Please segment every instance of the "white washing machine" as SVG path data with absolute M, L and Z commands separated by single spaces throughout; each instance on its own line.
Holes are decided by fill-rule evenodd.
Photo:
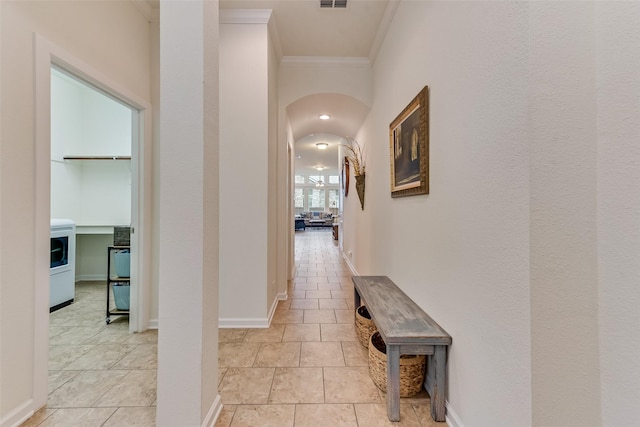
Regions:
M 69 219 L 51 219 L 51 243 L 50 247 L 51 251 L 50 274 L 50 312 L 54 311 L 72 303 L 75 296 L 75 269 L 76 227 L 75 222 Z

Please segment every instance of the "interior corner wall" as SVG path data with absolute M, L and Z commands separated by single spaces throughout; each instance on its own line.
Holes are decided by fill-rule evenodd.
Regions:
M 597 270 L 599 286 L 598 292 L 599 340 L 602 426 L 623 426 L 640 425 L 640 361 L 637 356 L 640 352 L 640 285 L 640 193 L 638 186 L 640 179 L 640 80 L 640 2 L 597 2 L 595 8 L 597 75 L 598 192 L 598 261 Z
M 36 254 L 44 251 L 34 242 L 49 240 L 36 237 L 34 233 L 36 217 L 40 221 L 35 211 L 35 177 L 34 128 L 35 116 L 34 91 L 33 32 L 38 33 L 107 76 L 143 100 L 149 100 L 149 24 L 130 1 L 10 2 L 2 1 L 0 5 L 1 11 L 0 29 L 2 42 L 1 83 L 2 96 L 0 176 L 2 200 L 0 218 L 0 234 L 2 238 L 0 276 L 1 293 L 0 368 L 2 379 L 0 386 L 0 423 L 3 427 L 20 421 L 21 417 L 43 405 L 38 398 L 34 400 L 34 372 L 42 372 L 34 366 L 34 341 L 37 331 L 46 330 L 47 326 L 34 324 L 35 289 L 44 285 L 35 283 L 35 269 L 45 270 L 44 277 L 48 277 L 49 265 L 34 265 Z
M 531 425 L 531 365 L 529 271 L 529 197 L 527 103 L 527 58 L 528 36 L 527 3 L 517 2 L 400 2 L 373 67 L 373 102 L 371 111 L 356 138 L 365 145 L 367 171 L 364 210 L 360 209 L 353 185 L 345 204 L 344 249 L 361 275 L 387 275 L 451 335 L 454 341 L 448 354 L 448 417 L 451 425 L 486 426 L 494 425 L 521 426 Z M 389 125 L 426 84 L 430 87 L 430 194 L 392 199 L 389 188 Z
M 268 30 L 266 24 L 220 24 L 220 204 L 222 208 L 220 214 L 220 326 L 267 326 L 267 312 L 269 228 L 269 161 L 270 157 L 269 126 L 269 85 Z

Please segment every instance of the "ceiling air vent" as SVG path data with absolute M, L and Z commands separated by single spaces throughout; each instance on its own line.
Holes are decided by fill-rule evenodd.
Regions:
M 323 8 L 346 8 L 347 2 L 347 0 L 320 0 L 320 7 Z

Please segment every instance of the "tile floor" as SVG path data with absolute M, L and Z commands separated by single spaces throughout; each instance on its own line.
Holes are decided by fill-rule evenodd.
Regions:
M 357 340 L 354 321 L 353 288 L 348 268 L 342 259 L 330 230 L 308 230 L 296 233 L 296 279 L 289 284 L 289 300 L 279 302 L 270 329 L 221 329 L 219 336 L 219 389 L 224 406 L 216 427 L 349 426 L 371 427 L 380 426 L 447 426 L 431 420 L 427 393 L 423 392 L 413 398 L 401 399 L 401 423 L 390 423 L 386 416 L 385 397 L 369 379 L 367 353 Z M 104 323 L 105 283 L 81 282 L 76 286 L 76 303 L 52 314 L 50 329 L 49 398 L 47 407 L 37 413 L 22 426 L 155 426 L 157 331 L 151 330 L 141 334 L 129 334 L 127 318 L 113 318 L 110 326 Z
M 288 288 L 289 299 L 279 303 L 270 329 L 221 329 L 219 336 L 219 389 L 224 405 L 217 427 L 295 426 L 300 427 L 348 426 L 359 427 L 394 426 L 447 426 L 433 421 L 429 413 L 429 397 L 424 391 L 412 398 L 401 399 L 401 423 L 391 423 L 387 420 L 385 395 L 377 389 L 369 377 L 367 352 L 358 342 L 355 329 L 353 287 L 349 270 L 342 258 L 330 231 L 308 230 L 296 232 L 296 277 Z
M 106 282 L 77 282 L 74 303 L 50 314 L 49 343 L 49 393 L 47 405 L 21 426 L 62 426 L 66 427 L 113 426 L 155 426 L 156 377 L 157 357 L 157 329 L 138 334 L 129 334 L 128 318 L 113 316 L 110 326 L 105 324 Z

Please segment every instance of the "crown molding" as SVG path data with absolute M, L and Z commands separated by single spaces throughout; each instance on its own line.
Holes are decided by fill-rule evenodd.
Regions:
M 279 61 L 282 57 L 282 47 L 277 27 L 273 18 L 272 20 L 273 12 L 271 9 L 220 9 L 219 14 L 219 20 L 220 24 L 265 24 L 267 25 L 276 56 Z
M 149 22 L 159 22 L 159 4 L 158 0 L 131 0 L 133 4 L 136 8 L 145 18 Z
M 385 38 L 397 9 L 399 4 L 399 0 L 389 0 L 386 7 L 377 32 L 373 41 L 371 47 L 369 54 L 369 59 L 371 63 L 374 63 Z

